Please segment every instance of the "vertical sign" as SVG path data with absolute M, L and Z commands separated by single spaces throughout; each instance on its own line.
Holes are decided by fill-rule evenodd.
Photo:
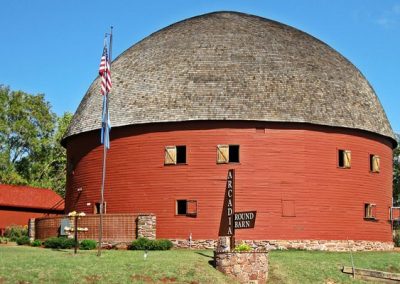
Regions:
M 234 237 L 235 231 L 235 224 L 234 219 L 235 215 L 234 202 L 235 198 L 234 197 L 235 191 L 234 193 L 235 186 L 234 181 L 235 183 L 235 173 L 234 169 L 230 169 L 228 172 L 226 187 L 224 202 L 220 225 L 219 236 L 229 236 Z

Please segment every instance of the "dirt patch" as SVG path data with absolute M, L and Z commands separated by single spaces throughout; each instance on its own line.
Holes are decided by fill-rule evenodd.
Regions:
M 334 280 L 330 279 L 326 279 L 324 283 L 327 284 L 336 284 L 336 282 Z
M 97 283 L 101 280 L 101 276 L 95 275 L 88 275 L 90 276 L 85 276 L 85 279 L 87 283 L 93 284 Z
M 155 283 L 151 277 L 149 276 L 143 275 L 139 275 L 135 274 L 131 276 L 131 279 L 134 281 L 141 281 L 147 283 Z
M 177 281 L 176 278 L 172 277 L 163 277 L 165 278 L 161 278 L 160 281 L 162 283 L 175 283 Z

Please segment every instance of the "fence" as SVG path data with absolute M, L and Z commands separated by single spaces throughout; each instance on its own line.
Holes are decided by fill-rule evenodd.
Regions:
M 156 239 L 156 216 L 152 214 L 103 214 L 103 238 L 104 242 L 129 242 L 139 237 L 146 237 L 152 239 Z M 61 231 L 65 231 L 67 235 L 73 235 L 74 225 L 74 217 L 64 216 L 59 216 L 55 217 L 49 217 L 37 218 L 29 222 L 30 238 L 35 239 L 44 240 L 51 237 L 59 236 Z M 100 215 L 94 214 L 78 217 L 78 239 L 97 239 L 99 235 L 99 229 Z M 62 223 L 63 228 L 60 227 Z

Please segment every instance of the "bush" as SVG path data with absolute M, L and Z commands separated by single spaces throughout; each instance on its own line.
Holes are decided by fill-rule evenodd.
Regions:
M 18 238 L 17 237 L 16 241 L 18 245 L 30 245 L 30 240 L 28 236 L 23 236 Z
M 11 241 L 16 242 L 18 238 L 25 237 L 23 236 L 28 236 L 28 231 L 27 226 L 22 226 L 14 225 L 6 228 L 4 236 L 8 238 Z
M 252 250 L 252 247 L 249 245 L 243 242 L 244 243 L 242 243 L 239 245 L 235 247 L 234 251 L 237 252 L 247 252 Z
M 0 244 L 7 244 L 9 241 L 9 239 L 5 237 L 0 237 Z
M 75 240 L 74 239 L 70 239 L 63 237 L 54 237 L 46 240 L 43 244 L 45 248 L 62 249 L 68 249 L 73 248 L 75 244 Z
M 138 238 L 137 240 L 133 241 L 131 245 L 128 248 L 131 250 L 168 250 L 172 248 L 173 246 L 172 242 L 168 240 L 164 239 L 154 240 L 150 240 L 146 238 Z
M 395 231 L 394 243 L 395 247 L 400 247 L 400 230 L 396 230 L 398 231 Z
M 79 247 L 82 250 L 92 250 L 96 248 L 97 244 L 97 242 L 93 240 L 87 239 L 86 240 L 82 240 Z
M 40 247 L 42 244 L 43 243 L 39 240 L 33 240 L 35 241 L 31 242 L 31 246 L 36 247 Z
M 172 248 L 173 247 L 173 243 L 169 240 L 165 239 L 158 239 L 160 240 L 156 240 L 155 243 L 156 250 L 168 250 Z

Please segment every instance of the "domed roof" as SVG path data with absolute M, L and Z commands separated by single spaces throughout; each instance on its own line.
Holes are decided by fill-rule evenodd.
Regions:
M 301 31 L 283 24 L 256 16 L 234 12 L 216 12 L 195 17 L 179 22 L 154 33 L 128 49 L 112 62 L 113 89 L 108 98 L 112 127 L 149 123 L 190 121 L 197 120 L 229 120 L 307 123 L 364 130 L 376 133 L 393 139 L 393 132 L 383 109 L 371 86 L 355 66 L 328 45 Z M 102 103 L 99 77 L 91 85 L 76 112 L 65 137 L 101 128 Z

